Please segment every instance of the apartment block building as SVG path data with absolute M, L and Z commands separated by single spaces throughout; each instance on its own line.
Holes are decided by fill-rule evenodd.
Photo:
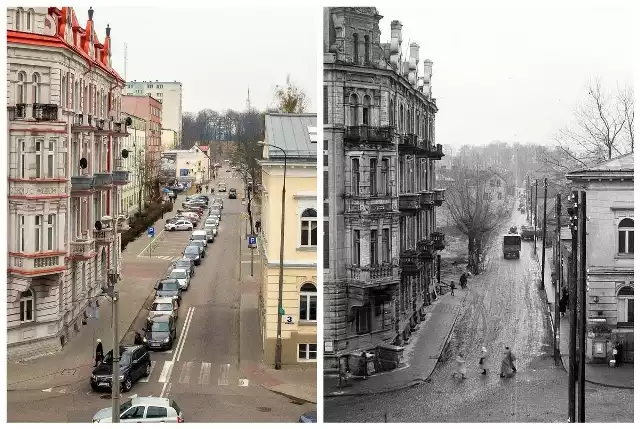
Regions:
M 131 81 L 127 82 L 125 90 L 125 95 L 145 95 L 154 98 L 163 104 L 161 116 L 162 127 L 176 132 L 176 146 L 168 149 L 176 149 L 182 147 L 182 118 L 183 108 L 182 104 L 183 96 L 183 88 L 181 82 L 174 81 L 172 82 L 155 80 L 157 81 Z
M 107 25 L 105 41 L 97 39 L 93 11 L 90 7 L 85 27 L 81 26 L 73 8 L 41 7 L 28 8 L 10 7 L 7 11 L 7 137 L 6 154 L 8 162 L 8 225 L 7 330 L 9 359 L 19 359 L 59 351 L 69 339 L 79 331 L 87 317 L 87 307 L 95 304 L 109 273 L 120 265 L 120 234 L 115 233 L 113 221 L 117 221 L 121 230 L 127 228 L 124 217 L 120 217 L 119 188 L 129 182 L 129 172 L 124 169 L 121 157 L 121 139 L 127 135 L 121 112 L 121 92 L 125 82 L 111 66 L 111 30 Z
M 122 109 L 140 118 L 144 119 L 146 127 L 145 132 L 145 160 L 146 164 L 145 171 L 146 180 L 150 180 L 159 176 L 160 172 L 160 160 L 162 152 L 162 144 L 161 139 L 162 131 L 162 124 L 161 120 L 163 105 L 160 101 L 151 96 L 146 95 L 136 96 L 130 96 L 122 95 Z
M 435 163 L 444 156 L 441 145 L 435 143 L 435 126 L 436 102 L 431 93 L 432 61 L 424 60 L 424 74 L 419 76 L 419 44 L 410 43 L 408 57 L 403 57 L 402 24 L 398 21 L 391 22 L 391 42 L 380 43 L 379 13 L 375 7 L 339 7 L 324 9 L 324 172 L 324 354 L 325 370 L 336 370 L 339 359 L 373 350 L 382 345 L 397 345 L 400 352 L 409 339 L 414 328 L 425 316 L 424 306 L 430 304 L 433 291 L 436 252 L 444 248 L 444 235 L 435 230 L 435 208 L 444 202 L 444 190 L 435 188 Z

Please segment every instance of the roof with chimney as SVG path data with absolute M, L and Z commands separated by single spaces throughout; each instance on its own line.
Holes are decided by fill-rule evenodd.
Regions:
M 316 128 L 317 118 L 317 113 L 292 114 L 286 113 L 270 113 L 265 116 L 265 129 L 266 143 L 273 146 L 268 146 L 268 159 L 283 159 L 283 153 L 274 146 L 277 146 L 286 152 L 287 159 L 292 158 L 302 159 L 317 158 L 317 132 Z
M 73 7 L 48 7 L 48 15 L 45 19 L 45 27 L 50 28 L 50 19 L 55 23 L 55 32 L 54 36 L 43 34 L 11 30 L 7 30 L 7 43 L 65 48 L 81 56 L 88 62 L 112 76 L 123 85 L 125 80 L 111 67 L 111 40 L 110 35 L 111 29 L 107 24 L 104 43 L 99 40 L 95 31 L 93 17 L 94 10 L 89 7 L 87 23 L 84 28 L 80 26 Z M 67 38 L 73 39 L 73 43 L 68 42 Z
M 631 153 L 620 156 L 589 167 L 569 172 L 566 176 L 568 180 L 583 180 L 607 178 L 633 179 L 634 167 L 634 154 L 632 151 Z

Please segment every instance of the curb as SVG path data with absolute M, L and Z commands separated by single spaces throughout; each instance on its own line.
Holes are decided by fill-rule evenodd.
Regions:
M 259 385 L 263 388 L 271 392 L 287 398 L 293 400 L 305 403 L 308 403 L 317 404 L 317 401 L 310 401 L 307 399 L 301 398 L 294 395 L 286 394 L 263 385 Z
M 322 395 L 324 398 L 347 397 L 356 397 L 368 396 L 378 394 L 384 394 L 397 392 L 410 389 L 411 388 L 422 384 L 428 381 L 431 377 L 437 366 L 437 363 L 440 359 L 441 355 L 449 341 L 459 317 L 463 306 L 461 305 L 456 316 L 453 321 L 450 329 L 437 354 L 438 358 L 436 364 L 430 372 L 427 377 L 415 379 L 407 384 L 400 386 L 384 390 L 376 391 L 352 393 L 334 393 L 334 392 Z M 463 302 L 466 301 L 467 296 L 466 294 Z

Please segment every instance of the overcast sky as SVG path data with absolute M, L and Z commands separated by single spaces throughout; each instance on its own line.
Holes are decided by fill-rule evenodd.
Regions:
M 179 81 L 183 83 L 183 111 L 196 112 L 202 108 L 243 110 L 246 104 L 247 90 L 249 86 L 252 105 L 262 110 L 272 103 L 276 84 L 285 85 L 288 73 L 293 83 L 305 90 L 310 100 L 309 112 L 316 112 L 318 25 L 319 8 L 301 7 L 259 8 L 247 6 L 234 9 L 224 2 L 224 7 L 185 8 L 164 6 L 160 7 L 110 7 L 93 5 L 98 37 L 103 41 L 107 22 L 112 29 L 112 62 L 115 69 L 124 77 L 124 43 L 127 42 L 127 80 Z M 88 6 L 74 6 L 82 27 L 86 24 Z
M 420 44 L 420 62 L 427 58 L 434 61 L 432 83 L 439 111 L 436 117 L 436 138 L 438 142 L 455 146 L 483 144 L 493 141 L 551 143 L 553 134 L 570 122 L 578 102 L 586 95 L 585 85 L 593 78 L 600 76 L 604 85 L 614 90 L 617 82 L 633 84 L 634 45 L 632 1 L 557 1 L 552 3 L 544 1 L 492 2 L 484 0 L 475 4 L 455 2 L 423 2 L 422 6 L 400 7 L 378 6 L 378 12 L 385 17 L 380 21 L 381 43 L 390 40 L 390 22 L 399 19 L 403 25 L 403 52 L 413 40 Z

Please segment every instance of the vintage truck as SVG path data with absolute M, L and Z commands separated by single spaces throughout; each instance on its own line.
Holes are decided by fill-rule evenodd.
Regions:
M 515 256 L 518 260 L 520 256 L 521 244 L 521 237 L 516 234 L 509 234 L 503 236 L 503 254 L 505 259 Z
M 526 225 L 522 225 L 520 231 L 520 236 L 522 240 L 527 240 L 529 241 L 534 240 L 535 236 L 535 230 L 533 227 Z

